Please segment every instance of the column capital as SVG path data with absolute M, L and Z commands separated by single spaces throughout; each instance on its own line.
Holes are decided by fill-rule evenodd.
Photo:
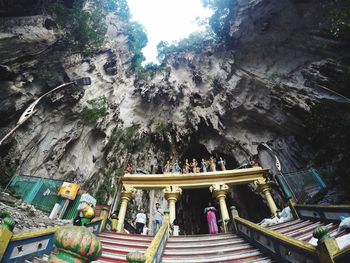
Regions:
M 136 191 L 136 190 L 133 186 L 127 185 L 123 185 L 122 191 L 121 194 L 121 199 L 127 199 L 128 201 L 132 199 L 133 196 Z
M 213 184 L 213 185 L 209 187 L 209 189 L 215 198 L 225 197 L 223 198 L 225 198 L 228 193 L 229 189 L 229 186 L 223 183 L 221 184 Z
M 265 179 L 259 179 L 261 180 L 254 181 L 254 184 L 253 182 L 255 189 L 255 191 L 263 193 L 270 190 L 270 182 L 269 182 Z
M 167 200 L 175 200 L 175 203 L 181 195 L 182 193 L 182 189 L 180 187 L 176 186 L 167 186 L 167 187 L 163 189 L 163 191 L 164 195 Z

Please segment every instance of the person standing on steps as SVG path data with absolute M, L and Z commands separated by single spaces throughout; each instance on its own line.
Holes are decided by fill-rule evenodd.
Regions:
M 206 214 L 206 218 L 208 223 L 208 230 L 209 234 L 217 234 L 218 232 L 218 228 L 216 220 L 216 216 L 215 214 L 216 210 L 214 206 L 209 202 L 207 207 L 204 210 L 204 214 Z
M 140 234 L 143 232 L 143 229 L 146 223 L 146 214 L 144 213 L 144 209 L 141 209 L 139 213 L 136 216 L 136 221 L 135 219 L 136 225 L 136 231 L 139 235 Z
M 156 206 L 154 210 L 154 221 L 153 230 L 153 234 L 156 235 L 157 231 L 158 231 L 162 224 L 163 211 L 160 208 L 160 204 L 158 203 L 156 203 Z

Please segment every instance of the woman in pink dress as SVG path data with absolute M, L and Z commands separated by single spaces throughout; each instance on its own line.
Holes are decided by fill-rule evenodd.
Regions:
M 218 232 L 218 228 L 216 220 L 216 216 L 215 214 L 216 210 L 215 207 L 212 206 L 211 203 L 209 203 L 207 208 L 204 209 L 204 213 L 206 214 L 208 224 L 209 234 L 217 234 Z

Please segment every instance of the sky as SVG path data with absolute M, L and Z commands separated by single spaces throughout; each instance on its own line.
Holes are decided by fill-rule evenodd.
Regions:
M 127 0 L 132 16 L 132 21 L 138 21 L 145 27 L 148 38 L 148 44 L 142 51 L 147 60 L 143 63 L 145 64 L 151 62 L 158 63 L 156 58 L 157 54 L 156 46 L 161 40 L 169 42 L 179 40 L 186 37 L 191 33 L 201 29 L 195 22 L 195 17 L 205 18 L 211 15 L 212 11 L 203 7 L 200 0 Z

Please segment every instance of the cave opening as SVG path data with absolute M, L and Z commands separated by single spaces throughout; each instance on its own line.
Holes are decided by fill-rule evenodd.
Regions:
M 206 218 L 204 212 L 204 210 L 207 206 L 209 202 L 213 202 L 214 205 L 216 200 L 213 200 L 211 193 L 208 188 L 200 188 L 196 189 L 187 189 L 183 191 L 182 196 L 180 200 L 177 208 L 177 212 L 176 219 L 180 227 L 181 235 L 206 234 L 208 234 L 208 230 Z M 220 211 L 218 208 L 217 213 L 217 219 L 221 218 L 220 217 Z

